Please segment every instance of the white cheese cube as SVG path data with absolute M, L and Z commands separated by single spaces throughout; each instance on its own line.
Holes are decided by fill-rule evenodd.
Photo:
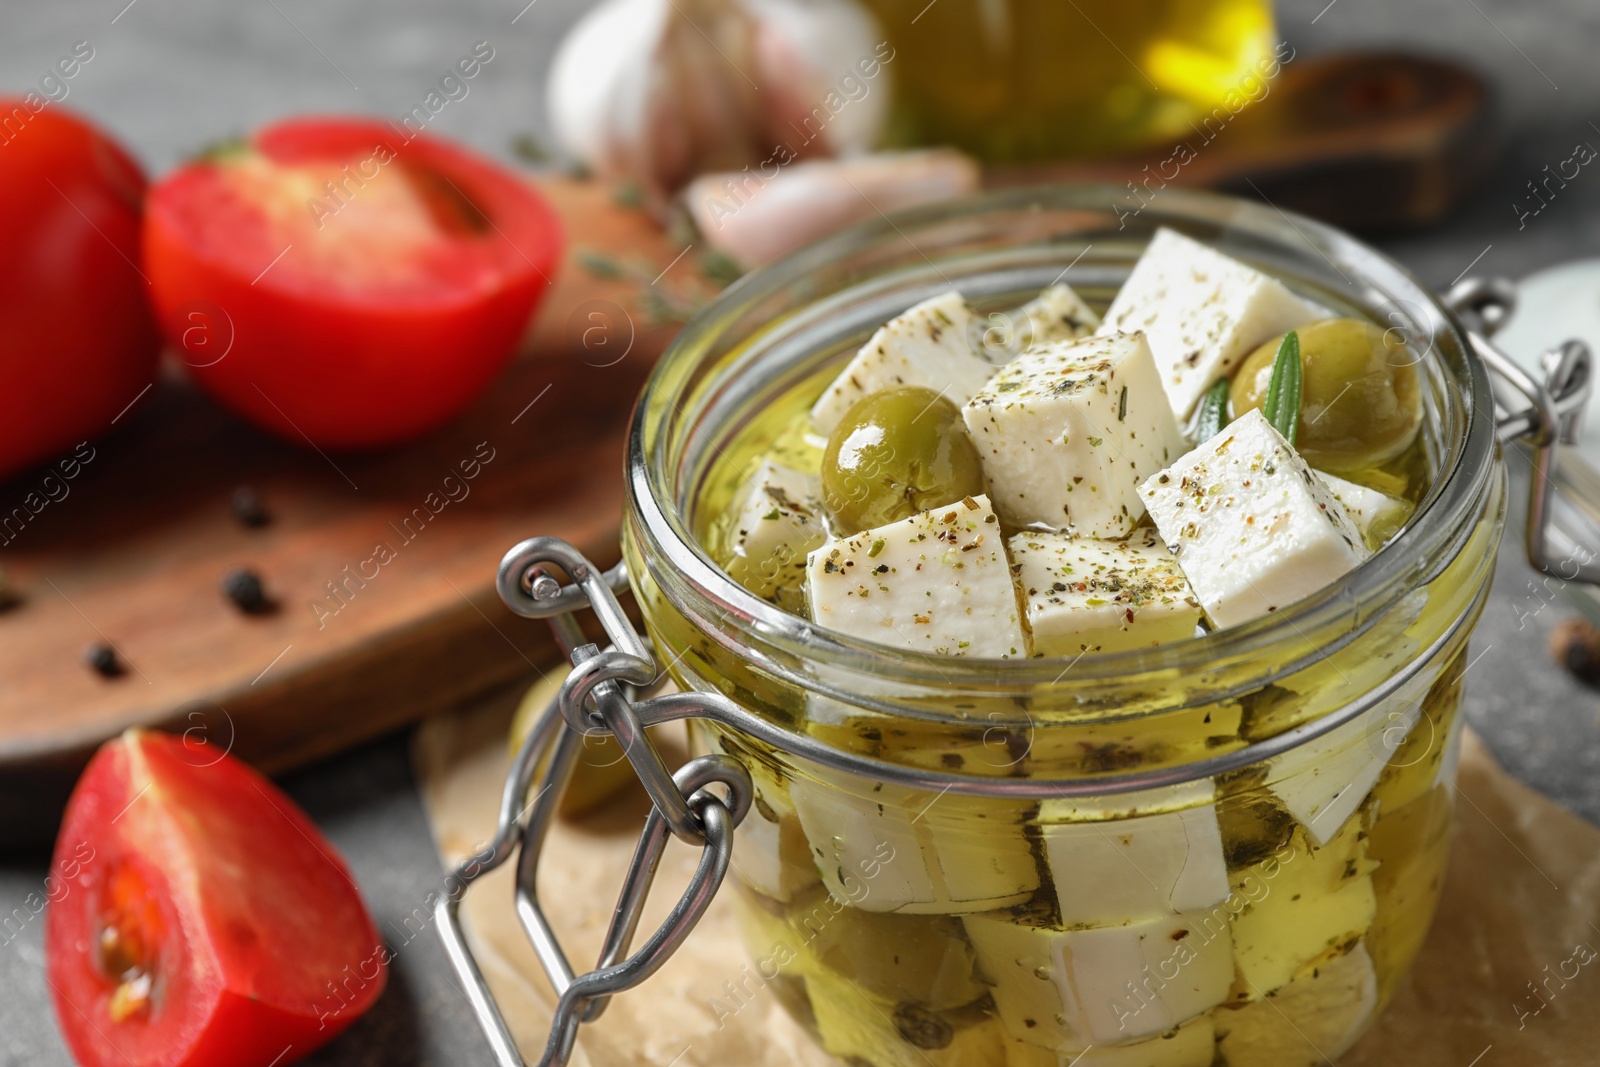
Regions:
M 1040 810 L 1041 835 L 1064 926 L 1110 925 L 1182 912 L 1201 912 L 1224 902 L 1232 891 L 1215 809 L 1213 783 L 1207 780 L 1174 788 L 1091 800 L 1046 800 Z
M 1269 1001 L 1248 1004 L 1242 1008 L 1217 1011 L 1214 1020 L 1220 1051 L 1230 1067 L 1325 1067 L 1353 1047 L 1378 1007 L 1376 972 L 1365 944 L 1357 944 L 1351 951 L 1290 982 Z
M 1062 1056 L 1057 1067 L 1211 1067 L 1215 1059 L 1215 1029 L 1211 1016 L 1204 1015 L 1183 1024 L 1175 1031 L 1124 1046 L 1092 1046 L 1076 1058 Z
M 1320 471 L 1318 476 L 1333 496 L 1343 507 L 1369 548 L 1378 548 L 1400 530 L 1413 511 L 1413 507 L 1409 502 Z
M 1337 838 L 1318 848 L 1296 833 L 1290 849 L 1279 849 L 1274 855 L 1235 875 L 1236 900 L 1243 906 L 1233 920 L 1232 931 L 1239 981 L 1237 1000 L 1252 1001 L 1268 997 L 1298 975 L 1309 972 L 1341 952 L 1368 930 L 1376 916 L 1376 896 L 1371 875 L 1378 865 L 1367 857 L 1366 839 L 1359 823 L 1351 822 Z
M 1256 409 L 1145 482 L 1141 489 L 1145 505 L 1211 621 L 1221 629 L 1271 613 L 1317 591 L 1357 567 L 1369 554 L 1352 520 L 1311 469 Z
M 1212 383 L 1230 374 L 1252 350 L 1279 334 L 1327 316 L 1325 311 L 1291 293 L 1281 282 L 1174 231 L 1159 229 L 1108 309 L 1100 333 L 1145 331 L 1174 413 L 1183 420 Z
M 1465 716 L 1458 712 L 1452 724 L 1444 755 L 1432 783 L 1432 787 L 1436 788 L 1442 784 L 1454 789 L 1456 784 L 1462 750 L 1463 736 L 1465 732 Z
M 938 797 L 929 795 L 919 806 L 902 797 L 887 798 L 863 781 L 841 776 L 836 781 L 814 782 L 796 779 L 790 783 L 791 797 L 824 885 L 834 899 L 864 911 L 915 914 L 959 914 L 1010 906 L 1026 900 L 1039 886 L 1039 873 L 1031 846 L 1018 827 L 997 833 L 982 833 L 958 819 L 942 821 L 926 813 Z
M 811 408 L 812 424 L 823 434 L 829 434 L 853 404 L 872 393 L 903 386 L 919 386 L 938 391 L 957 405 L 965 402 L 993 372 L 993 366 L 977 353 L 972 342 L 973 316 L 959 293 L 953 290 L 917 304 L 881 327 L 852 359 Z
M 765 461 L 746 485 L 731 537 L 733 558 L 729 565 L 730 576 L 758 595 L 768 599 L 781 587 L 799 587 L 804 580 L 807 554 L 826 540 L 820 477 Z
M 958 657 L 1019 658 L 1027 654 L 1015 592 L 998 522 L 987 498 L 980 496 L 922 513 L 843 539 L 831 540 L 809 554 L 807 592 L 813 620 L 820 625 L 859 638 L 936 655 Z
M 732 866 L 751 888 L 775 901 L 786 902 L 805 889 L 817 885 L 818 877 L 806 838 L 785 786 L 775 778 L 753 770 L 754 804 L 735 838 Z
M 1144 648 L 1192 637 L 1203 616 L 1186 578 L 1154 529 L 1137 527 L 1125 541 L 1100 540 L 1070 533 L 1027 531 L 1014 535 L 1007 543 L 1021 589 L 1035 656 L 1076 656 L 1088 652 Z
M 963 408 L 963 416 L 982 459 L 986 484 L 998 511 L 1018 526 L 1035 524 L 1099 537 L 1124 538 L 1144 515 L 1138 484 L 1182 454 L 1187 445 L 1165 401 L 1147 343 L 1141 335 L 1133 334 L 1089 338 L 1026 352 L 998 372 Z
M 1021 1040 L 1058 1046 L 1120 1044 L 1162 1033 L 1224 1001 L 1234 978 L 1233 949 L 1226 917 L 1201 913 L 1142 920 L 1124 925 L 1077 930 L 1059 930 L 1014 924 L 1006 915 L 967 915 L 963 921 L 983 971 L 992 984 L 996 1008 L 1009 1033 Z
M 1215 1057 L 1215 1028 L 1210 1015 L 1202 1015 L 1187 1022 L 1174 1031 L 1125 1045 L 1096 1045 L 1085 1048 L 1045 1046 L 1007 1037 L 1005 1067 L 1212 1067 Z
M 1302 744 L 1281 757 L 1270 773 L 1267 788 L 1274 793 L 1319 846 L 1333 839 L 1371 791 L 1391 758 L 1422 714 L 1420 699 L 1395 708 L 1392 699 L 1322 736 Z
M 1058 342 L 1075 340 L 1091 335 L 1100 325 L 1100 318 L 1068 285 L 1058 284 L 1045 289 L 1035 298 L 1014 311 L 989 316 L 990 327 L 981 333 L 981 348 L 984 356 L 996 365 L 1003 365 L 1022 352 Z

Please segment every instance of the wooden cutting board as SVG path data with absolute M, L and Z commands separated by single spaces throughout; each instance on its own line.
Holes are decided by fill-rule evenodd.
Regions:
M 519 360 L 463 418 L 421 441 L 380 455 L 323 457 L 257 432 L 222 411 L 174 375 L 164 378 L 118 431 L 99 443 L 63 498 L 49 503 L 0 552 L 0 565 L 22 602 L 0 614 L 0 846 L 48 839 L 76 772 L 100 742 L 134 724 L 189 731 L 271 772 L 304 763 L 527 675 L 554 658 L 547 625 L 511 616 L 492 591 L 497 560 L 517 540 L 539 533 L 565 537 L 606 565 L 617 559 L 624 424 L 644 377 L 688 310 L 715 293 L 696 250 L 687 254 L 644 215 L 591 184 L 545 182 L 568 226 L 568 256 Z M 241 613 L 220 592 L 222 576 L 241 565 L 257 569 L 278 609 L 260 617 Z M 128 667 L 121 677 L 105 679 L 84 665 L 85 647 L 102 640 L 115 646 Z M 249 529 L 231 511 L 232 492 L 246 483 L 256 490 L 272 520 Z M 1 515 L 39 488 L 44 470 L 0 485 Z M 471 481 L 462 479 L 461 462 L 479 465 Z

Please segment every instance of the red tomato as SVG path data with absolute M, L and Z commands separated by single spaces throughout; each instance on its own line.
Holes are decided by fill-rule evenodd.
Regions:
M 169 735 L 132 730 L 101 747 L 74 789 L 56 845 L 45 936 L 47 965 L 58 1022 L 74 1058 L 85 1067 L 260 1067 L 291 1062 L 329 1040 L 375 1003 L 385 984 L 389 955 L 344 864 L 307 816 L 272 783 L 229 756 Z
M 0 479 L 105 432 L 154 379 L 160 342 L 147 305 L 148 284 L 139 271 L 141 214 L 146 181 L 139 167 L 119 146 L 79 118 L 34 94 L 26 100 L 0 97 Z
M 337 449 L 379 446 L 416 436 L 458 414 L 492 380 L 514 350 L 555 271 L 562 243 L 558 219 L 543 199 L 519 176 L 452 145 L 372 120 L 322 118 L 290 120 L 258 131 L 245 145 L 181 167 L 153 188 L 146 225 L 145 269 L 152 281 L 159 322 L 195 378 L 217 400 L 253 422 L 297 443 Z

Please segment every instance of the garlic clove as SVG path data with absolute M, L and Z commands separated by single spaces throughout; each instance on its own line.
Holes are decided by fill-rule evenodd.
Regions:
M 575 25 L 556 55 L 548 85 L 552 124 L 561 143 L 602 178 L 637 181 L 652 208 L 662 213 L 669 195 L 703 172 L 758 164 L 782 146 L 786 160 L 864 151 L 876 142 L 886 118 L 889 92 L 885 67 L 894 54 L 858 0 L 603 0 Z
M 825 160 L 795 163 L 766 178 L 752 171 L 706 174 L 692 182 L 683 193 L 684 204 L 706 242 L 747 268 L 767 264 L 847 226 L 899 209 L 969 194 L 980 188 L 980 169 L 974 160 L 952 149 L 876 154 L 841 160 Z
M 868 152 L 876 146 L 887 120 L 891 91 L 888 64 L 895 55 L 872 15 L 856 0 L 741 0 L 755 20 L 756 79 L 764 90 L 770 137 L 796 145 L 796 138 L 817 137 L 819 152 L 796 149 L 799 156 L 841 156 Z

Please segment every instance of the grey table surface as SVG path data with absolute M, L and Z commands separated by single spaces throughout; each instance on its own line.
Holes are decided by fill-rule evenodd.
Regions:
M 583 0 L 362 0 L 338 4 L 283 0 L 246 4 L 183 0 L 6 0 L 0 7 L 0 91 L 24 91 L 77 42 L 88 41 L 95 56 L 69 84 L 68 103 L 112 129 L 155 174 L 198 148 L 276 117 L 308 111 L 401 115 L 476 41 L 489 41 L 496 54 L 466 98 L 450 104 L 435 122 L 438 131 L 510 160 L 512 139 L 528 133 L 549 143 L 541 99 L 544 73 L 561 32 L 587 7 Z M 1376 241 L 1432 285 L 1445 287 L 1466 270 L 1516 276 L 1600 250 L 1600 177 L 1583 173 L 1541 214 L 1520 227 L 1513 204 L 1546 165 L 1568 158 L 1578 140 L 1600 140 L 1600 5 L 1591 0 L 1331 0 L 1283 0 L 1281 31 L 1302 53 L 1376 45 L 1431 51 L 1467 61 L 1487 73 L 1498 87 L 1506 133 L 1501 163 L 1471 207 L 1443 227 Z M 1544 646 L 1549 632 L 1571 609 L 1536 586 L 1511 531 L 1474 651 L 1465 712 L 1513 775 L 1600 823 L 1600 697 L 1553 666 Z M 283 782 L 348 858 L 381 927 L 394 931 L 442 876 L 409 766 L 405 738 L 397 735 L 286 778 Z M 390 987 L 374 1011 L 310 1061 L 330 1065 L 490 1064 L 492 1060 L 434 938 L 418 936 L 398 952 Z M 41 928 L 37 920 L 0 945 L 0 1065 L 70 1064 L 55 1028 L 43 975 Z M 44 857 L 0 859 L 0 915 L 43 886 Z

